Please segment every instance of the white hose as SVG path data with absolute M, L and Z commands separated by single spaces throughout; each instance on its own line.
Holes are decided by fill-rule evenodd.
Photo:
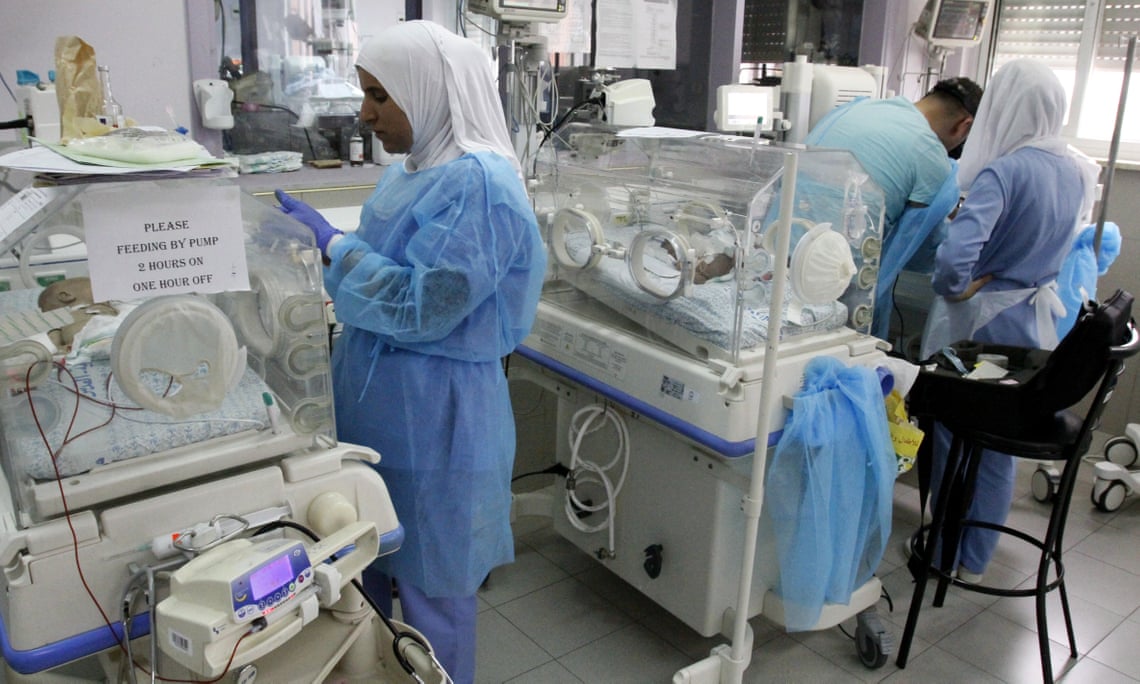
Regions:
M 579 531 L 593 533 L 608 529 L 608 552 L 610 559 L 615 556 L 614 522 L 616 513 L 616 499 L 622 488 L 628 470 L 629 456 L 629 436 L 628 429 L 622 416 L 611 408 L 600 404 L 591 404 L 580 409 L 570 418 L 569 437 L 571 450 L 564 508 L 568 521 Z M 583 458 L 580 452 L 583 439 L 588 434 L 601 428 L 601 423 L 591 429 L 591 425 L 599 418 L 603 418 L 613 424 L 618 436 L 617 447 L 612 459 L 605 466 Z M 581 483 L 600 484 L 606 491 L 606 500 L 595 505 L 583 502 L 577 497 L 576 488 Z M 594 513 L 607 510 L 607 520 L 595 525 L 587 524 L 577 516 L 582 512 Z M 620 464 L 620 475 L 615 484 L 606 472 Z

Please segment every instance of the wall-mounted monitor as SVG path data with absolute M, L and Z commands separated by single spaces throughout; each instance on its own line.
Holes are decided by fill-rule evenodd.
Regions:
M 928 0 L 915 25 L 915 33 L 932 45 L 946 47 L 966 47 L 978 44 L 982 39 L 991 8 L 991 2 L 987 0 Z
M 556 22 L 564 18 L 567 12 L 566 0 L 469 0 L 468 9 L 473 12 L 489 16 L 503 22 Z

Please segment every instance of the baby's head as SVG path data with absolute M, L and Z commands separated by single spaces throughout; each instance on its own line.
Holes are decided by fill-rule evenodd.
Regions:
M 89 278 L 84 277 L 66 279 L 54 282 L 47 286 L 40 295 L 38 299 L 38 305 L 41 311 L 46 312 L 62 308 L 94 303 Z

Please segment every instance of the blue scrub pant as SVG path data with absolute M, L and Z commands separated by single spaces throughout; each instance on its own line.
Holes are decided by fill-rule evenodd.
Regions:
M 1013 498 L 1016 470 L 1015 460 L 1010 455 L 990 450 L 982 450 L 973 497 L 966 514 L 969 519 L 1001 525 L 1006 522 Z M 995 530 L 972 527 L 966 527 L 963 532 L 958 554 L 958 565 L 973 573 L 983 574 L 999 542 L 1000 533 Z M 931 483 L 931 501 L 937 501 L 940 482 L 950 449 L 952 434 L 939 422 L 935 427 L 932 460 Z
M 455 684 L 473 684 L 475 672 L 475 662 L 477 601 L 474 595 L 463 597 L 428 597 L 417 587 L 395 578 L 403 621 L 423 634 L 429 643 L 436 658 Z M 362 578 L 365 590 L 388 617 L 392 615 L 391 577 L 370 567 L 365 569 Z

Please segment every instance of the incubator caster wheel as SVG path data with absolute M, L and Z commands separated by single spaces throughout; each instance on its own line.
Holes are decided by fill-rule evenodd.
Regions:
M 1105 458 L 1108 462 L 1117 464 L 1125 468 L 1129 468 L 1136 464 L 1139 455 L 1137 446 L 1128 436 L 1118 436 L 1108 439 L 1105 444 L 1104 451 Z
M 1120 509 L 1128 492 L 1125 484 L 1118 480 L 1107 481 L 1098 478 L 1094 484 L 1092 495 L 1093 502 L 1098 509 L 1104 512 L 1111 513 Z
M 874 611 L 870 610 L 857 614 L 857 625 L 855 635 L 856 646 L 860 660 L 868 669 L 876 669 L 884 665 L 893 651 L 894 644 L 893 635 L 884 628 L 878 616 Z
M 1047 503 L 1052 499 L 1056 492 L 1058 476 L 1039 466 L 1033 473 L 1031 481 L 1031 491 L 1035 500 L 1041 503 Z

